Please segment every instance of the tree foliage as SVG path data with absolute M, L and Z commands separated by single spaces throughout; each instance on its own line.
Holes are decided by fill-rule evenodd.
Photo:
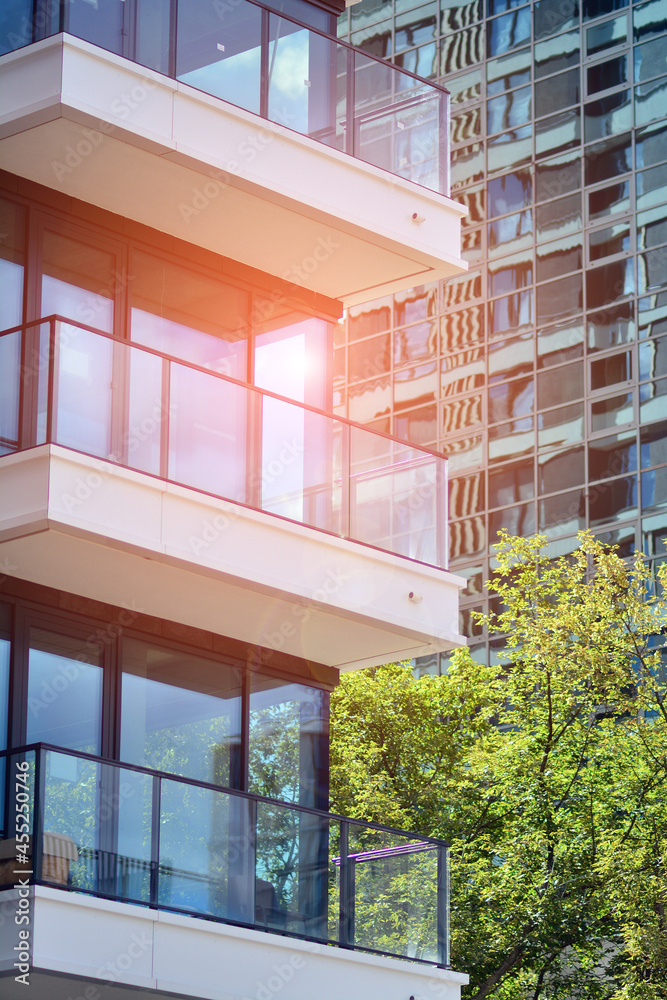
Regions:
M 343 813 L 444 837 L 451 842 L 452 964 L 471 974 L 466 996 L 473 1000 L 659 1000 L 667 995 L 667 660 L 661 648 L 667 621 L 666 601 L 657 599 L 640 555 L 630 565 L 584 532 L 575 554 L 549 561 L 544 538 L 520 539 L 504 536 L 497 550 L 492 589 L 500 597 L 500 611 L 482 622 L 505 641 L 502 664 L 486 668 L 475 662 L 466 648 L 455 653 L 447 676 L 414 679 L 408 666 L 395 664 L 345 676 L 332 701 L 332 766 L 333 808 Z

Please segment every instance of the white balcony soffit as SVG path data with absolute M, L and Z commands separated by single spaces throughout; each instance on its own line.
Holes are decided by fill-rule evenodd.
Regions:
M 0 155 L 3 168 L 30 180 L 344 302 L 349 305 L 463 271 L 468 267 L 460 255 L 460 221 L 466 210 L 456 202 L 73 37 L 59 34 L 0 58 Z
M 137 612 L 148 614 L 347 670 L 448 650 L 466 642 L 458 633 L 458 592 L 464 581 L 450 573 L 262 512 L 218 499 L 55 446 L 45 446 L 0 458 L 0 568 L 9 575 Z M 418 603 L 408 597 L 411 591 L 423 599 Z
M 278 995 L 287 1000 L 338 1000 L 342 997 L 371 1000 L 459 1000 L 461 987 L 469 981 L 463 973 L 343 949 L 170 913 L 37 886 L 31 889 L 29 990 L 15 980 L 19 926 L 14 923 L 18 900 L 16 889 L 0 892 L 0 916 L 9 932 L 4 934 L 0 948 L 0 992 L 4 1000 L 21 1000 L 28 995 L 51 1000 L 87 1000 L 102 996 L 107 1000 L 153 1000 L 184 996 L 217 1000 L 270 1000 Z

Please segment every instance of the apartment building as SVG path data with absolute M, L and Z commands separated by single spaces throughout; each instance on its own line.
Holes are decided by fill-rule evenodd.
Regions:
M 402 0 L 364 0 L 341 16 L 338 31 L 356 45 L 448 87 L 452 102 L 452 192 L 470 210 L 463 228 L 463 249 L 470 271 L 441 282 L 433 281 L 349 310 L 346 327 L 339 327 L 336 356 L 336 411 L 384 432 L 394 433 L 450 456 L 450 564 L 467 579 L 461 606 L 461 627 L 481 663 L 502 657 L 502 640 L 489 640 L 469 613 L 494 607 L 482 585 L 494 568 L 489 553 L 501 528 L 518 535 L 545 534 L 554 555 L 573 550 L 578 530 L 587 528 L 628 555 L 638 547 L 653 561 L 664 559 L 667 522 L 667 5 L 666 0 L 538 0 L 439 0 L 420 4 Z M 422 670 L 446 670 L 446 656 L 420 661 Z
M 338 817 L 328 813 L 328 698 L 341 672 L 401 658 L 439 655 L 458 645 L 458 578 L 448 571 L 446 458 L 334 413 L 334 349 L 343 309 L 465 272 L 460 243 L 461 206 L 450 198 L 448 95 L 442 88 L 335 38 L 339 2 L 240 0 L 8 0 L 0 13 L 0 735 L 2 789 L 0 994 L 8 1000 L 33 992 L 50 1000 L 172 996 L 301 1000 L 458 998 L 466 977 L 447 964 L 447 847 L 440 841 Z

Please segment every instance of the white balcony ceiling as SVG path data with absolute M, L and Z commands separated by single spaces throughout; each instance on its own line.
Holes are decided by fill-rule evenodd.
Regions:
M 53 189 L 308 288 L 349 305 L 463 271 L 468 266 L 460 257 L 460 221 L 466 210 L 449 199 L 80 40 L 60 34 L 0 58 L 0 74 L 3 102 L 0 118 L 0 153 L 4 169 Z

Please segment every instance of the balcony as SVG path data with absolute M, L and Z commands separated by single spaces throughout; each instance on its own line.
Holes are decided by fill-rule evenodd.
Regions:
M 439 996 L 455 998 L 465 977 L 446 971 L 448 964 L 447 846 L 445 842 L 108 760 L 39 743 L 0 754 L 0 767 L 12 791 L 0 847 L 0 905 L 16 908 L 16 879 L 29 878 L 32 972 L 49 996 L 66 996 L 73 975 L 110 980 L 110 985 L 157 989 L 160 996 L 185 990 L 189 996 L 218 996 L 222 967 L 226 994 L 247 994 L 267 959 L 292 963 L 291 995 L 300 997 L 304 987 L 295 971 L 307 966 L 310 977 L 323 974 L 318 995 L 328 998 L 371 977 L 369 997 L 400 996 L 418 984 L 425 996 L 436 984 Z M 12 969 L 15 926 L 0 951 L 0 969 Z M 117 962 L 120 936 L 143 944 L 128 951 L 132 961 Z M 94 936 L 87 948 L 84 918 L 94 917 Z
M 3 887 L 14 884 L 18 845 L 26 843 L 33 883 L 201 917 L 328 944 L 447 967 L 447 844 L 440 841 L 208 784 L 40 744 L 1 754 L 0 765 L 13 789 L 17 773 L 27 774 L 27 808 L 22 814 L 32 817 L 28 839 L 19 832 L 25 828 L 12 809 L 3 828 L 8 831 L 0 873 Z
M 196 20 L 188 3 L 157 4 L 130 0 L 115 5 L 129 22 L 109 23 L 109 5 L 79 4 L 86 16 L 77 18 L 75 5 L 40 5 L 42 30 L 39 40 L 13 33 L 15 50 L 0 57 L 5 112 L 0 117 L 0 144 L 5 169 L 70 196 L 140 222 L 350 305 L 467 269 L 460 252 L 460 221 L 466 210 L 449 199 L 448 94 L 442 88 L 252 0 L 206 5 L 205 23 Z
M 207 370 L 55 316 L 0 334 L 0 481 L 5 499 L 0 525 L 0 553 L 22 578 L 121 605 L 127 601 L 131 579 L 144 611 L 340 667 L 368 665 L 458 646 L 457 605 L 459 580 L 447 573 L 447 475 L 444 457 Z
M 158 5 L 148 0 L 129 0 L 122 4 L 76 5 L 69 3 L 43 5 L 35 0 L 31 35 L 27 18 L 18 15 L 14 31 L 8 31 L 8 45 L 15 50 L 33 41 L 65 32 L 201 91 L 440 194 L 449 196 L 449 94 L 445 89 L 333 37 L 322 30 L 271 9 L 256 0 L 193 6 L 190 0 Z M 124 105 L 129 112 L 133 95 L 129 95 Z

